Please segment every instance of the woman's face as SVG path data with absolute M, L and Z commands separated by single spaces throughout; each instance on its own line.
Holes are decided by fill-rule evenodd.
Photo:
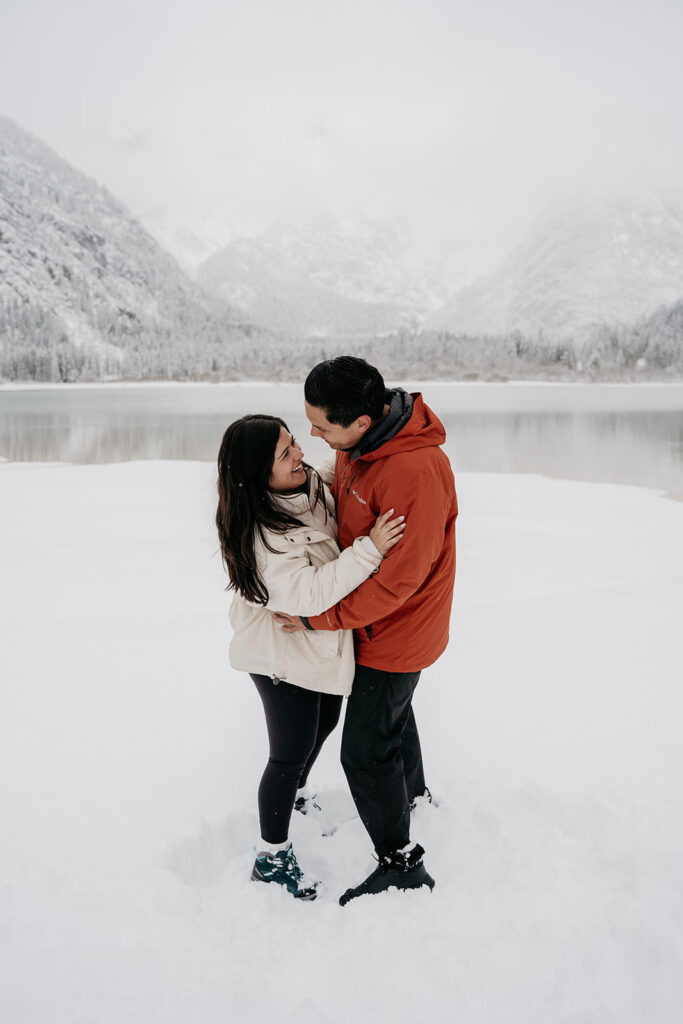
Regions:
M 282 426 L 276 448 L 269 483 L 269 488 L 274 491 L 284 492 L 294 490 L 300 486 L 305 480 L 305 472 L 303 468 L 304 454 L 293 436 Z

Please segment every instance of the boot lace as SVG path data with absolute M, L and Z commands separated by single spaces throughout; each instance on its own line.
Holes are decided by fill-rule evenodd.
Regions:
M 303 872 L 299 866 L 292 847 L 290 846 L 288 850 L 285 852 L 284 863 L 285 871 L 298 882 L 303 878 Z

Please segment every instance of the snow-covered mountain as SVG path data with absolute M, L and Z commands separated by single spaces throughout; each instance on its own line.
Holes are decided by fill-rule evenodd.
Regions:
M 244 335 L 230 323 L 230 313 L 205 296 L 132 215 L 109 192 L 56 156 L 49 148 L 8 119 L 0 118 L 0 374 L 10 378 L 73 379 L 102 376 L 199 375 L 229 363 L 229 352 L 244 344 Z
M 237 239 L 203 263 L 196 274 L 200 284 L 223 297 L 251 321 L 304 337 L 369 336 L 420 324 L 426 315 L 444 302 L 447 293 L 434 267 L 419 261 L 409 241 L 397 227 L 366 222 L 337 222 L 310 229 L 279 224 L 257 239 Z
M 603 324 L 613 327 L 629 325 L 663 305 L 670 305 L 683 297 L 683 196 L 679 195 L 637 197 L 601 197 L 564 204 L 548 213 L 495 272 L 456 294 L 426 325 L 428 329 L 475 336 L 502 335 L 517 331 L 530 337 L 542 333 L 546 338 L 584 340 Z

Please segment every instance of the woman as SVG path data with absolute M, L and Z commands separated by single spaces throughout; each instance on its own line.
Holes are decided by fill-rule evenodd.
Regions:
M 360 537 L 340 555 L 333 501 L 319 474 L 303 461 L 303 452 L 282 419 L 266 415 L 246 415 L 225 431 L 218 457 L 218 506 L 216 519 L 223 561 L 235 594 L 229 614 L 234 634 L 229 650 L 232 667 L 249 672 L 263 703 L 269 739 L 269 758 L 259 786 L 258 799 L 261 836 L 251 879 L 282 884 L 296 898 L 315 899 L 316 885 L 306 885 L 287 834 L 294 803 L 305 808 L 308 774 L 325 740 L 337 724 L 343 696 L 350 693 L 354 672 L 353 638 L 351 631 L 285 633 L 275 622 L 272 612 L 282 611 L 305 616 L 320 614 L 343 598 L 379 568 L 383 556 L 399 541 L 404 527 L 403 517 L 392 518 L 393 508 L 378 518 L 368 537 Z

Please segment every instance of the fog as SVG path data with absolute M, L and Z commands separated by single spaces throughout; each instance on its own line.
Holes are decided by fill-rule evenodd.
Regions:
M 323 3 L 310 0 L 235 2 L 231 0 L 122 0 L 115 5 L 78 0 L 4 0 L 0 10 L 0 111 L 42 138 L 68 160 L 105 184 L 139 216 L 167 210 L 212 220 L 220 237 L 259 233 L 275 222 L 315 223 L 328 218 L 368 217 L 395 220 L 410 230 L 419 249 L 450 254 L 466 251 L 481 268 L 503 252 L 550 199 L 585 189 L 649 189 L 681 181 L 683 164 L 680 99 L 683 94 L 683 6 L 673 0 L 600 0 L 567 5 L 536 0 L 473 2 L 443 0 Z

